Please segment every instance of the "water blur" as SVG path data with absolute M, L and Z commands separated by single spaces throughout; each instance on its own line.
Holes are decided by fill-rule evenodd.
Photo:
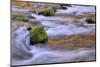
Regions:
M 76 50 L 60 50 L 58 47 L 54 46 L 50 46 L 50 44 L 46 43 L 41 43 L 33 45 L 30 45 L 29 32 L 27 29 L 27 27 L 23 26 L 18 28 L 13 31 L 12 32 L 12 47 L 11 45 L 12 52 L 11 50 L 12 54 L 12 65 L 19 65 L 36 64 L 52 63 L 67 62 L 71 62 L 82 61 L 86 61 L 95 60 L 95 49 L 84 48 L 80 48 Z M 53 17 L 48 17 L 41 15 L 40 15 L 33 13 L 32 16 L 39 21 L 40 21 L 43 26 L 45 30 L 48 34 L 49 38 L 59 37 L 60 35 L 60 37 L 65 36 L 76 35 L 90 32 L 95 30 L 95 24 L 89 24 L 84 21 L 84 19 L 83 19 L 79 21 L 80 23 L 75 22 L 77 21 L 71 20 L 67 20 L 67 21 L 64 19 L 59 17 L 51 16 Z M 88 12 L 89 11 L 89 12 L 95 8 L 90 7 L 92 8 L 89 10 L 89 8 L 77 6 L 70 8 L 67 10 L 63 10 L 59 9 L 58 8 L 57 13 L 67 13 L 68 11 L 71 12 L 77 12 L 77 16 L 78 15 L 84 12 Z M 79 10 L 80 8 L 84 8 L 84 11 Z M 52 49 L 53 48 L 55 49 Z

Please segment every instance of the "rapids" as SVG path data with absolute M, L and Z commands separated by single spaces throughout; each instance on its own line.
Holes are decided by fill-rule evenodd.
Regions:
M 51 63 L 66 62 L 67 62 L 81 61 L 81 59 L 85 60 L 90 59 L 91 61 L 91 58 L 95 58 L 95 50 L 91 50 L 84 48 L 80 48 L 79 50 L 69 51 L 65 50 L 67 51 L 53 50 L 48 47 L 48 48 L 46 48 L 45 49 L 45 45 L 47 45 L 49 44 L 37 44 L 33 46 L 29 44 L 29 33 L 26 28 L 27 27 L 22 27 L 18 29 L 14 32 L 12 37 L 14 38 L 12 44 L 12 64 L 15 65 L 23 65 L 32 64 L 36 64 Z M 49 49 L 48 51 L 48 49 L 49 48 Z
M 42 44 L 37 44 L 32 46 L 31 44 L 30 46 L 29 32 L 25 26 L 21 27 L 16 29 L 17 30 L 12 31 L 12 44 L 11 48 L 12 52 L 11 50 L 12 60 L 12 65 L 19 65 L 36 64 L 53 63 L 65 62 L 69 62 L 82 61 L 95 60 L 95 51 L 94 49 L 82 48 L 81 48 L 77 50 L 65 50 L 67 51 L 63 50 L 61 52 L 60 48 L 59 50 L 55 50 L 51 49 L 48 43 Z M 53 17 L 55 16 L 49 17 L 41 15 L 38 15 L 34 13 L 33 12 L 32 16 L 39 21 L 40 21 L 43 26 L 44 26 L 45 30 L 48 34 L 49 38 L 51 37 L 68 36 L 72 35 L 76 35 L 84 33 L 90 32 L 95 30 L 95 24 L 90 24 L 86 23 L 83 19 L 79 21 L 81 22 L 80 23 L 76 23 L 76 22 L 72 20 L 68 21 L 63 21 L 65 20 L 59 17 Z M 57 12 L 60 13 L 64 13 L 71 12 L 71 14 L 75 12 L 77 12 L 76 14 L 78 15 L 84 12 L 89 12 L 93 10 L 95 8 L 89 8 L 77 6 L 73 7 L 75 6 L 71 7 L 67 10 L 58 9 Z M 82 10 L 78 10 L 81 8 L 83 8 Z M 13 9 L 16 11 L 19 11 L 15 9 Z

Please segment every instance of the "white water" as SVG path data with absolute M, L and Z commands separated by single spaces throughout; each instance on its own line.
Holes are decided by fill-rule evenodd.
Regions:
M 68 35 L 66 36 L 70 35 L 74 35 L 84 33 L 90 32 L 94 30 L 95 28 L 95 24 L 87 24 L 84 20 L 80 20 L 80 23 L 77 24 L 77 22 L 71 20 L 69 21 L 62 21 L 65 19 L 54 17 L 46 17 L 42 15 L 33 14 L 31 15 L 37 19 L 37 20 L 41 22 L 41 24 L 45 27 L 47 32 L 50 37 L 54 36 L 52 37 L 57 36 L 63 36 Z
M 25 27 L 22 27 L 18 29 L 14 32 L 13 33 L 13 40 L 14 40 L 12 44 L 12 65 L 20 65 L 35 64 L 49 63 L 64 62 L 71 62 L 78 61 L 82 59 L 84 59 L 88 60 L 89 58 L 95 58 L 95 50 L 81 49 L 73 51 L 61 51 L 51 50 L 53 49 L 49 50 L 45 48 L 40 46 L 35 46 L 37 45 L 33 46 L 30 46 L 29 43 L 29 33 L 26 29 Z M 42 44 L 43 45 L 45 46 L 45 44 Z M 41 45 L 41 44 L 37 44 L 40 45 Z M 87 57 L 88 59 L 86 59 Z
M 80 15 L 85 13 L 86 12 L 95 12 L 95 7 L 93 6 L 78 6 L 72 5 L 74 6 L 70 7 L 67 9 L 66 10 L 60 9 L 57 10 L 57 13 L 61 13 L 70 14 Z
M 46 44 L 37 44 L 33 46 L 31 46 L 29 42 L 30 42 L 29 37 L 29 33 L 26 28 L 27 27 L 22 27 L 12 32 L 12 65 L 19 65 L 36 64 L 52 63 L 61 62 L 69 62 L 80 61 L 89 60 L 90 62 L 91 58 L 95 59 L 95 50 L 90 50 L 85 48 L 81 48 L 77 50 L 71 51 L 69 51 L 65 50 L 67 51 L 54 50 L 50 49 L 48 46 L 48 48 L 45 48 L 44 46 L 48 45 Z M 78 34 L 83 33 L 89 32 L 94 30 L 95 28 L 95 24 L 87 24 L 86 22 L 82 21 L 78 24 L 75 23 L 75 21 L 69 21 L 67 22 L 63 21 L 64 19 L 56 17 L 46 17 L 42 15 L 31 14 L 33 15 L 31 16 L 33 16 L 39 21 L 40 21 L 45 28 L 46 32 L 48 33 L 49 37 L 59 36 L 63 36 L 66 35 L 66 36 Z M 64 22 L 66 24 L 60 24 Z M 76 11 L 78 11 L 77 9 Z M 47 49 L 49 48 L 49 49 L 49 50 Z

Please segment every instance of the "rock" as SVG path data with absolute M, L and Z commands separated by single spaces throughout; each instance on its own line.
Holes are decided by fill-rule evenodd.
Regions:
M 49 7 L 47 8 L 46 8 L 39 12 L 38 14 L 41 14 L 45 16 L 53 16 L 55 12 L 55 9 L 51 8 L 53 7 Z
M 26 30 L 31 30 L 29 29 L 33 26 L 41 25 L 42 27 L 42 24 L 38 21 L 35 19 L 29 19 L 27 22 L 15 20 L 12 20 L 12 28 L 13 26 L 12 31 L 14 31 L 19 28 L 24 26 L 28 29 Z
M 13 14 L 12 16 L 12 20 L 24 21 L 25 22 L 29 20 L 30 19 L 26 16 L 19 14 Z
M 33 28 L 30 27 L 28 27 L 27 30 L 29 31 Z
M 68 8 L 64 6 L 62 7 L 59 8 L 65 10 Z
M 60 9 L 66 10 L 67 9 L 72 6 L 69 4 L 60 4 Z
M 61 7 L 65 6 L 72 7 L 72 5 L 68 4 L 60 4 Z
M 95 18 L 87 18 L 85 21 L 88 23 L 93 24 L 97 23 L 96 22 Z
M 30 44 L 41 43 L 43 43 L 47 41 L 48 40 L 48 36 L 46 32 L 43 27 L 38 25 L 39 26 L 33 26 L 30 31 Z

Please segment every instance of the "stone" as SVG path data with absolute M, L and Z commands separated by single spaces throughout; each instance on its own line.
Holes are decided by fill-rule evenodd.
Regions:
M 90 24 L 95 24 L 96 22 L 95 18 L 87 18 L 85 21 Z
M 38 25 L 39 26 L 33 26 L 30 31 L 30 44 L 33 44 L 31 45 L 38 43 L 44 43 L 48 40 L 48 36 L 46 32 L 43 27 Z
M 25 22 L 29 20 L 30 19 L 26 16 L 19 14 L 15 14 L 13 15 L 12 16 L 12 20 L 24 21 Z
M 40 15 L 41 14 L 45 16 L 53 16 L 55 12 L 55 10 L 51 7 L 47 7 L 49 8 L 46 8 L 42 10 L 38 13 Z

